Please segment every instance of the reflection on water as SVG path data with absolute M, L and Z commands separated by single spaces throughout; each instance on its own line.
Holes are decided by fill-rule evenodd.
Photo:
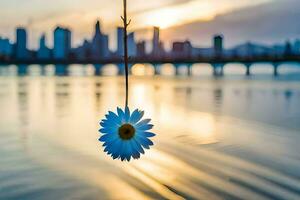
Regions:
M 298 82 L 243 80 L 205 80 L 140 77 L 132 77 L 130 88 L 130 103 L 132 107 L 143 108 L 154 121 L 157 137 L 153 138 L 156 145 L 139 160 L 128 163 L 114 161 L 103 152 L 101 145 L 97 140 L 99 127 L 98 122 L 108 110 L 123 105 L 124 90 L 122 77 L 75 77 L 82 73 L 89 73 L 89 69 L 83 72 L 81 66 L 75 66 L 72 72 L 73 77 L 38 77 L 35 65 L 30 70 L 30 76 L 20 77 L 0 77 L 0 108 L 2 112 L 0 123 L 0 199 L 65 199 L 279 199 L 300 199 L 300 193 L 300 148 L 298 144 L 300 140 L 300 86 Z M 40 73 L 53 72 L 52 66 L 45 66 Z
M 122 75 L 125 73 L 123 64 L 89 65 L 80 65 L 74 64 L 72 65 L 17 65 L 0 66 L 0 76 L 70 76 L 74 77 L 79 76 L 111 76 Z M 130 74 L 137 76 L 151 76 L 155 75 L 170 76 L 174 76 L 205 77 L 211 78 L 213 75 L 213 68 L 211 64 L 188 64 L 184 63 L 174 64 L 157 64 L 139 63 L 130 65 Z M 279 77 L 273 77 L 274 67 L 271 63 L 253 63 L 250 69 L 251 79 L 266 79 L 289 80 L 300 80 L 300 63 L 281 63 L 278 68 Z M 232 78 L 244 79 L 246 72 L 246 65 L 242 63 L 238 64 L 232 63 L 217 66 L 223 66 L 223 71 L 226 79 L 234 79 Z

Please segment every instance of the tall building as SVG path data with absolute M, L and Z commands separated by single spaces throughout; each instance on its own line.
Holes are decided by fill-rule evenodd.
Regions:
M 40 59 L 50 59 L 51 55 L 51 51 L 50 50 L 46 45 L 46 38 L 45 34 L 43 34 L 40 39 L 39 48 L 37 52 L 37 57 Z
M 135 41 L 135 36 L 134 32 L 133 32 L 129 34 L 128 37 L 128 56 L 132 57 L 136 57 L 137 51 L 137 49 Z
M 0 36 L 0 56 L 10 57 L 12 54 L 12 49 L 13 51 L 12 45 L 9 40 L 10 39 L 5 38 L 1 38 Z
M 108 57 L 110 52 L 109 51 L 108 42 L 109 44 L 109 39 L 108 35 L 104 35 L 101 30 L 101 26 L 99 21 L 98 20 L 95 26 L 95 33 L 92 42 L 92 49 L 91 47 L 92 54 L 92 58 L 96 60 L 101 59 Z
M 154 57 L 159 57 L 160 55 L 160 32 L 159 27 L 154 27 L 153 37 L 152 44 L 153 48 L 152 53 Z
M 300 53 L 300 40 L 298 39 L 294 42 L 293 49 L 293 53 L 297 55 L 299 55 Z
M 213 37 L 214 52 L 215 56 L 218 57 L 222 56 L 223 50 L 223 36 L 221 35 L 217 35 Z
M 91 44 L 88 40 L 84 40 L 82 44 L 83 45 L 81 45 L 74 50 L 74 52 L 76 56 L 76 58 L 83 61 L 87 59 L 91 59 Z
M 122 27 L 118 27 L 117 30 L 117 55 L 119 56 L 123 56 L 124 54 L 124 28 Z
M 293 54 L 292 47 L 291 43 L 288 41 L 287 41 L 285 45 L 285 49 L 284 54 L 285 56 L 289 56 Z
M 107 35 L 103 35 L 102 43 L 103 49 L 103 56 L 104 58 L 108 58 L 110 56 L 109 45 L 109 36 Z
M 137 45 L 137 57 L 140 58 L 144 58 L 146 55 L 146 42 L 144 41 L 140 41 L 142 42 L 138 42 Z
M 54 42 L 53 55 L 54 59 L 66 59 L 69 57 L 71 50 L 71 32 L 70 30 L 65 28 L 57 27 L 54 32 Z
M 192 49 L 193 49 L 190 41 L 185 41 L 183 42 L 175 42 L 173 43 L 172 52 L 172 56 L 176 58 L 189 58 L 192 54 Z
M 15 55 L 17 59 L 27 59 L 29 55 L 29 53 L 27 49 L 27 33 L 25 28 L 17 28 L 16 31 L 16 40 L 15 51 Z
M 162 58 L 164 57 L 166 52 L 165 51 L 164 44 L 161 40 L 159 43 L 159 57 Z

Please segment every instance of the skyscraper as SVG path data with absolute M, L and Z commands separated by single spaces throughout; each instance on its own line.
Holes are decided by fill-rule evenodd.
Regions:
M 291 42 L 290 44 L 290 41 L 287 41 L 285 45 L 285 49 L 284 54 L 285 56 L 289 56 L 293 54 Z
M 71 32 L 70 30 L 65 28 L 57 27 L 54 32 L 54 44 L 53 55 L 54 59 L 67 59 L 69 56 L 71 48 Z
M 129 34 L 128 37 L 128 56 L 132 57 L 136 57 L 137 52 L 136 52 L 137 50 L 135 40 L 135 36 L 134 32 L 133 32 Z
M 117 30 L 117 55 L 119 56 L 123 56 L 124 52 L 124 41 L 123 43 L 124 37 L 124 28 L 122 27 L 118 27 Z
M 137 43 L 137 57 L 140 58 L 144 58 L 146 55 L 146 42 L 144 41 L 140 41 L 142 42 Z
M 154 27 L 153 38 L 152 44 L 153 48 L 152 53 L 154 57 L 159 57 L 160 55 L 160 32 L 159 27 Z
M 37 57 L 40 59 L 50 59 L 51 55 L 50 49 L 46 46 L 46 38 L 45 34 L 43 34 L 40 39 L 39 50 L 38 48 Z
M 95 34 L 92 41 L 92 58 L 96 60 L 101 59 L 108 57 L 109 53 L 109 46 L 108 48 L 109 43 L 109 39 L 108 35 L 104 35 L 101 30 L 101 26 L 99 21 L 98 20 L 95 26 Z
M 185 41 L 183 42 L 175 42 L 173 43 L 172 52 L 172 56 L 176 58 L 189 58 L 191 56 L 192 52 L 192 46 L 190 41 Z
M 221 35 L 216 35 L 216 37 L 215 35 L 213 39 L 214 49 L 214 53 L 216 57 L 218 57 L 222 56 L 223 50 L 223 36 Z
M 8 57 L 12 55 L 12 45 L 9 40 L 10 39 L 5 38 L 1 38 L 0 36 L 0 56 L 6 56 L 4 57 L 8 56 Z
M 16 40 L 15 51 L 15 55 L 17 59 L 27 59 L 29 54 L 28 50 L 27 49 L 27 33 L 25 28 L 17 28 L 16 31 Z

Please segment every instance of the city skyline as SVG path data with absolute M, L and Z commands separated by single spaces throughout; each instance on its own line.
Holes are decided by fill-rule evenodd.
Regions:
M 165 42 L 166 46 L 171 47 L 171 41 L 188 39 L 198 46 L 211 46 L 211 35 L 218 33 L 222 33 L 227 39 L 224 45 L 228 48 L 247 41 L 252 41 L 267 44 L 282 43 L 288 39 L 292 40 L 300 36 L 298 29 L 300 25 L 296 19 L 300 16 L 300 12 L 296 9 L 300 3 L 295 0 L 262 0 L 253 2 L 246 0 L 237 2 L 233 0 L 209 1 L 205 8 L 205 1 L 194 0 L 192 1 L 181 0 L 177 1 L 173 0 L 154 1 L 141 3 L 139 0 L 132 0 L 129 5 L 129 13 L 130 17 L 134 23 L 130 26 L 131 30 L 136 32 L 136 37 L 147 40 L 151 38 L 152 26 L 158 26 L 162 29 L 161 33 L 161 37 Z M 122 25 L 119 16 L 114 13 L 121 13 L 120 6 L 115 2 L 96 1 L 90 0 L 81 8 L 66 1 L 65 3 L 54 1 L 50 2 L 34 2 L 34 0 L 26 1 L 26 7 L 28 11 L 21 11 L 16 14 L 10 13 L 6 10 L 23 3 L 14 1 L 0 3 L 2 11 L 0 14 L 0 32 L 2 36 L 7 37 L 12 41 L 15 41 L 14 30 L 15 27 L 22 26 L 27 28 L 29 37 L 28 42 L 29 47 L 35 49 L 38 47 L 38 40 L 41 34 L 46 34 L 48 40 L 52 41 L 52 32 L 57 25 L 65 26 L 71 29 L 73 33 L 73 44 L 78 45 L 82 42 L 82 38 L 89 38 L 92 34 L 91 27 L 96 19 L 101 19 L 104 32 L 111 37 L 110 48 L 115 49 L 116 34 L 113 27 Z M 47 11 L 42 13 L 40 8 L 42 5 L 47 6 Z M 53 46 L 50 42 L 46 41 L 48 46 Z M 192 16 L 193 19 L 186 19 L 187 16 Z M 208 12 L 207 17 L 201 16 Z M 199 15 L 194 15 L 193 12 L 200 13 Z M 191 4 L 193 9 L 190 13 Z M 55 6 L 60 8 L 54 10 Z M 175 15 L 176 11 L 180 12 Z M 111 10 L 115 12 L 107 12 Z M 59 15 L 61 13 L 66 15 Z
M 94 26 L 94 32 L 90 38 L 83 38 L 83 42 L 78 46 L 72 45 L 73 32 L 69 28 L 62 26 L 57 26 L 53 31 L 53 47 L 46 45 L 46 34 L 41 34 L 39 41 L 39 48 L 35 50 L 28 48 L 28 38 L 29 36 L 25 27 L 17 27 L 15 31 L 16 37 L 16 42 L 12 42 L 5 38 L 0 38 L 0 58 L 5 61 L 32 60 L 36 59 L 43 61 L 59 60 L 72 61 L 83 61 L 118 60 L 123 58 L 123 27 L 116 27 L 115 31 L 117 35 L 117 39 L 116 43 L 117 49 L 111 49 L 109 43 L 109 36 L 103 30 L 99 19 Z M 151 41 L 136 39 L 136 32 L 128 32 L 128 53 L 131 58 L 146 59 L 178 59 L 219 58 L 232 58 L 237 57 L 244 58 L 262 56 L 269 56 L 273 57 L 291 55 L 300 55 L 300 40 L 290 41 L 287 40 L 285 43 L 268 46 L 256 43 L 245 42 L 231 48 L 224 48 L 224 37 L 221 32 L 211 36 L 212 45 L 208 47 L 194 45 L 190 40 L 178 40 L 172 41 L 172 45 L 170 49 L 166 48 L 165 43 L 161 38 L 160 27 L 152 27 L 152 37 Z

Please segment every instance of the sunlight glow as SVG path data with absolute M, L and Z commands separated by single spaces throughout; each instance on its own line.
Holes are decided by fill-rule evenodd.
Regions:
M 152 15 L 149 15 L 145 16 L 145 18 L 144 22 L 146 26 L 156 26 L 162 28 L 167 28 L 177 23 L 180 18 L 180 17 L 178 14 L 178 10 L 170 9 L 169 8 L 167 9 L 159 10 L 155 12 L 152 13 Z
M 154 67 L 150 64 L 135 64 L 131 69 L 132 74 L 136 76 L 143 76 L 154 75 Z

